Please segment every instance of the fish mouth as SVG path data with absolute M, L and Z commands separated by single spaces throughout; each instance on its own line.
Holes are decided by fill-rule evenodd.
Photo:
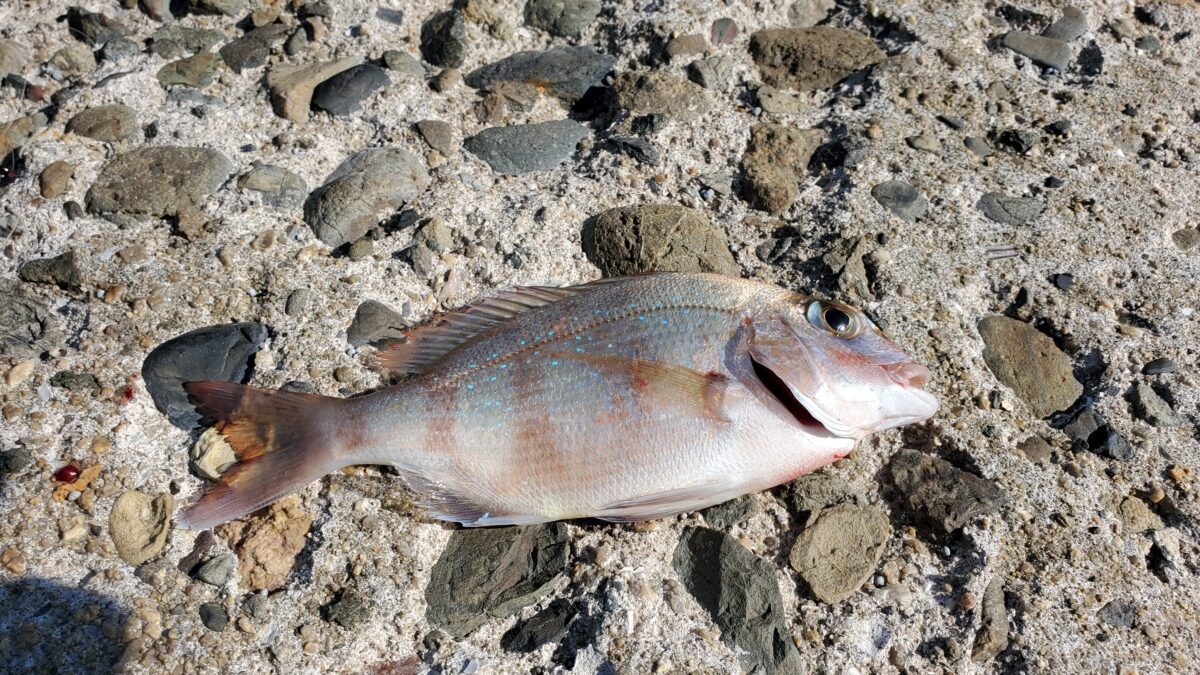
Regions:
M 769 394 L 776 399 L 783 408 L 808 432 L 817 436 L 832 438 L 841 436 L 834 433 L 823 423 L 813 413 L 795 394 L 789 385 L 777 374 L 764 364 L 751 357 L 750 361 L 755 376 Z

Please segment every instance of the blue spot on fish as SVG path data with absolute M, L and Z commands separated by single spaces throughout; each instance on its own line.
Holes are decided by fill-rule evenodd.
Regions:
M 552 360 L 550 364 L 551 366 L 555 366 L 559 365 L 559 361 L 557 360 Z
M 508 365 L 507 363 L 503 364 L 500 364 L 500 368 L 503 369 L 507 369 Z
M 475 387 L 475 385 L 470 383 L 469 382 L 466 386 L 468 390 L 473 390 Z

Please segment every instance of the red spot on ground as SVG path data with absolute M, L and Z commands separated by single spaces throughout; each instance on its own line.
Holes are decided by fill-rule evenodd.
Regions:
M 134 399 L 135 395 L 135 389 L 131 386 L 126 386 L 123 391 L 124 400 L 128 403 Z
M 62 467 L 53 474 L 53 479 L 58 482 L 65 483 L 71 483 L 78 479 L 80 472 L 80 468 L 73 464 L 69 464 Z

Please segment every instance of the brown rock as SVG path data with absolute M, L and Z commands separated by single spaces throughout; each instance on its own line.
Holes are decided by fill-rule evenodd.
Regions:
M 817 129 L 800 129 L 772 123 L 762 123 L 751 127 L 751 136 L 741 162 L 748 200 L 754 207 L 775 215 L 781 214 L 793 205 L 798 193 L 798 184 L 806 174 L 808 161 L 824 139 L 824 131 Z
M 633 117 L 651 114 L 662 114 L 677 120 L 687 120 L 706 115 L 713 107 L 708 93 L 701 85 L 657 71 L 622 73 L 614 78 L 613 86 L 619 105 Z
M 603 271 L 605 277 L 654 271 L 713 272 L 734 276 L 739 275 L 739 269 L 730 251 L 726 234 L 712 223 L 702 211 L 676 205 L 643 205 L 616 208 L 600 213 L 586 222 L 583 229 L 582 246 L 589 260 Z
M 43 170 L 39 177 L 40 188 L 42 196 L 46 198 L 55 198 L 61 195 L 66 191 L 68 184 L 74 173 L 74 166 L 69 162 L 60 160 L 52 163 Z
M 270 590 L 281 587 L 286 581 L 294 565 L 296 557 L 304 547 L 314 515 L 301 508 L 299 496 L 292 495 L 276 502 L 267 509 L 240 520 L 221 526 L 218 532 L 236 553 L 239 559 L 239 577 L 248 590 Z
M 130 565 L 139 565 L 152 559 L 161 552 L 166 542 L 174 506 L 174 499 L 169 493 L 154 496 L 135 491 L 129 491 L 119 496 L 113 506 L 109 518 L 109 530 L 119 556 Z
M 1003 578 L 996 576 L 987 586 L 984 593 L 981 611 L 981 624 L 976 636 L 972 652 L 972 661 L 981 662 L 994 658 L 1008 647 L 1009 621 L 1004 601 Z
M 981 320 L 977 327 L 985 345 L 983 356 L 986 364 L 999 381 L 1010 388 L 1029 405 L 1039 418 L 1067 408 L 1083 394 L 1083 387 L 1074 376 L 1071 361 L 1054 343 L 1052 339 L 1029 324 L 1000 315 L 992 315 Z
M 273 68 L 267 75 L 266 81 L 274 111 L 279 116 L 292 121 L 304 121 L 308 119 L 313 91 L 316 86 L 335 75 L 360 63 L 360 58 L 343 58 L 334 61 L 305 65 L 283 65 Z
M 891 527 L 886 515 L 879 508 L 846 503 L 816 512 L 799 535 L 789 557 L 790 564 L 801 576 L 815 597 L 826 603 L 837 603 L 853 595 L 872 575 L 882 557 L 884 546 L 891 534 Z
M 826 89 L 859 70 L 883 60 L 887 55 L 868 37 L 855 31 L 827 26 L 809 28 L 772 29 L 756 32 L 751 37 L 750 50 L 764 82 L 772 86 L 793 88 L 802 91 Z

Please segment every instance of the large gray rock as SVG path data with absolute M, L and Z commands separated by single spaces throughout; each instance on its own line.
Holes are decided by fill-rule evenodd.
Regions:
M 751 36 L 750 51 L 764 82 L 772 86 L 793 88 L 802 91 L 811 91 L 825 89 L 866 67 L 882 61 L 887 55 L 868 37 L 855 31 L 827 26 L 809 28 L 772 29 L 756 32 Z
M 929 202 L 916 188 L 906 181 L 898 180 L 891 180 L 878 184 L 872 188 L 871 193 L 877 202 L 895 215 L 906 221 L 914 221 L 923 215 L 927 208 Z
M 81 289 L 82 276 L 77 263 L 76 254 L 72 249 L 61 254 L 48 258 L 30 260 L 19 267 L 18 276 L 22 281 L 55 285 L 66 290 L 77 291 Z
M 132 138 L 138 131 L 136 112 L 126 105 L 115 104 L 89 108 L 75 115 L 66 125 L 66 131 L 99 141 L 114 142 Z
M 688 528 L 682 536 L 673 556 L 673 567 L 683 584 L 709 614 L 720 630 L 721 640 L 737 653 L 742 671 L 748 673 L 797 674 L 803 672 L 786 620 L 784 606 L 775 576 L 775 566 L 756 556 L 728 535 L 706 528 Z
M 208 196 L 222 185 L 234 169 L 231 163 L 222 153 L 207 148 L 164 146 L 138 148 L 119 156 L 104 166 L 86 196 L 87 209 L 94 214 L 139 214 L 162 217 L 175 214 L 182 210 L 199 208 Z
M 548 122 L 487 128 L 464 140 L 464 148 L 485 162 L 497 173 L 508 175 L 517 175 L 535 171 L 545 171 L 553 169 L 567 160 L 574 154 L 576 147 L 589 133 L 586 127 L 572 120 L 557 120 Z
M 740 271 L 730 251 L 726 234 L 712 223 L 703 212 L 679 205 L 642 205 L 614 208 L 596 215 L 583 225 L 582 246 L 589 260 L 607 276 L 617 276 L 654 271 L 713 272 L 734 276 L 740 275 Z
M 980 516 L 999 512 L 1009 502 L 1005 493 L 992 481 L 962 470 L 943 459 L 911 450 L 902 450 L 894 456 L 888 466 L 893 483 L 902 497 L 902 502 L 911 520 L 949 534 L 961 528 Z
M 291 30 L 287 26 L 277 23 L 272 23 L 254 29 L 222 46 L 219 52 L 221 59 L 236 73 L 265 65 L 268 57 L 274 45 L 283 41 Z
M 558 37 L 578 37 L 582 31 L 598 17 L 601 7 L 599 0 L 528 0 L 524 10 L 525 24 L 538 28 Z
M 429 185 L 429 174 L 419 158 L 406 150 L 398 148 L 367 148 L 346 159 L 328 178 L 324 184 L 312 192 L 306 201 L 304 209 L 305 220 L 322 241 L 335 248 L 358 239 L 392 212 L 421 193 Z
M 1051 338 L 1028 324 L 1000 315 L 990 315 L 979 322 L 978 329 L 984 344 L 983 358 L 988 367 L 997 379 L 1024 400 L 1039 418 L 1067 408 L 1083 394 L 1083 387 L 1075 377 L 1070 359 L 1056 346 Z
M 466 75 L 465 81 L 467 85 L 477 89 L 486 89 L 499 82 L 508 81 L 535 84 L 547 93 L 568 103 L 574 103 L 591 87 L 599 84 L 615 63 L 615 57 L 600 53 L 589 47 L 560 45 L 544 51 L 525 51 L 515 53 L 497 62 L 480 67 Z
M 1065 71 L 1070 64 L 1071 54 L 1070 46 L 1064 41 L 1048 37 L 1033 35 L 1024 31 L 1014 30 L 1005 34 L 1001 40 L 1001 44 L 1005 47 L 1028 58 L 1038 65 L 1054 68 L 1060 71 Z

